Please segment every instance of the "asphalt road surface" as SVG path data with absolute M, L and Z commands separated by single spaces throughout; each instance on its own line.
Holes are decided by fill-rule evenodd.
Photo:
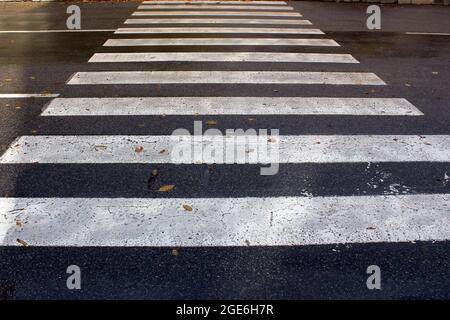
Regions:
M 449 6 L 381 6 L 381 30 L 366 30 L 366 4 L 306 2 L 229 4 L 194 6 L 122 2 L 76 3 L 81 9 L 81 31 L 66 29 L 67 3 L 0 3 L 0 299 L 131 299 L 258 299 L 353 298 L 371 299 L 450 298 L 450 33 Z M 171 136 L 175 129 L 194 131 L 200 122 L 203 130 L 216 128 L 224 135 L 227 129 L 268 129 L 268 136 L 259 131 L 263 143 L 244 149 L 247 158 L 265 148 L 277 151 L 278 157 L 250 163 L 206 163 L 199 149 L 212 141 L 182 143 L 193 153 L 184 164 L 177 164 Z M 70 264 L 81 269 L 81 290 L 69 290 L 66 284 Z M 367 289 L 368 267 L 376 264 L 381 270 L 381 289 Z M 275 175 L 261 175 L 267 162 L 280 163 Z M 229 137 L 218 136 L 222 146 Z

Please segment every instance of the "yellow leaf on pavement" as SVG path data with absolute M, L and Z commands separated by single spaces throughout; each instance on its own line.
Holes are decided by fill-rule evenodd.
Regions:
M 164 185 L 160 187 L 159 190 L 161 192 L 166 192 L 170 191 L 174 189 L 175 185 Z
M 28 246 L 28 243 L 24 240 L 18 238 L 17 241 L 17 242 L 23 246 Z

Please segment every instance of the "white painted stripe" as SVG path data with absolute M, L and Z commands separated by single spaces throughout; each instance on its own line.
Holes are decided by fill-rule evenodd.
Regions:
M 294 9 L 289 6 L 275 6 L 253 5 L 214 5 L 192 4 L 187 4 L 185 5 L 140 5 L 137 10 L 160 10 L 183 9 L 191 9 L 200 10 L 204 9 L 211 10 L 221 9 L 232 10 L 284 10 L 290 11 Z
M 373 73 L 341 72 L 305 72 L 267 71 L 116 71 L 109 72 L 78 72 L 69 80 L 68 84 L 75 85 L 100 84 L 171 84 L 182 83 L 203 84 L 207 83 L 228 84 L 317 84 L 344 85 L 386 85 L 383 81 Z
M 233 28 L 229 27 L 191 27 L 187 28 L 173 27 L 164 28 L 160 27 L 157 28 L 153 27 L 148 28 L 144 27 L 140 28 L 136 27 L 137 28 L 118 28 L 115 32 L 115 34 L 154 34 L 167 33 L 171 34 L 182 33 L 199 33 L 203 34 L 218 33 L 243 33 L 256 34 L 324 34 L 321 30 L 317 29 L 303 28 L 253 28 L 237 27 Z
M 177 11 L 139 11 L 132 14 L 134 16 L 177 16 L 181 15 L 194 16 L 259 16 L 282 17 L 301 17 L 302 15 L 297 12 L 270 12 L 266 11 L 256 12 L 247 11 L 243 12 L 235 11 Z
M 81 32 L 112 32 L 116 30 L 117 29 L 82 29 L 78 30 L 60 29 L 55 29 L 51 30 L 0 30 L 0 34 L 21 33 L 62 33 Z
M 225 5 L 229 4 L 238 5 L 287 5 L 287 3 L 283 1 L 206 1 L 200 0 L 202 1 L 144 1 L 141 3 L 146 4 L 207 4 L 205 5 L 214 4 L 218 4 Z
M 313 24 L 308 20 L 288 19 L 247 19 L 243 18 L 239 19 L 221 19 L 199 18 L 184 19 L 182 18 L 177 19 L 165 18 L 160 19 L 127 19 L 124 24 L 263 24 L 296 25 L 309 25 Z
M 322 197 L 208 198 L 0 198 L 0 240 L 3 246 L 19 246 L 17 238 L 23 239 L 31 246 L 65 246 L 84 247 L 110 246 L 127 247 L 131 246 L 162 247 L 255 246 L 296 246 L 349 243 L 400 242 L 442 240 L 450 240 L 450 196 L 446 194 Z M 182 208 L 185 203 L 191 206 L 194 211 L 188 212 Z M 21 221 L 22 227 L 18 230 L 16 221 Z
M 359 63 L 350 54 L 308 53 L 283 53 L 261 52 L 138 52 L 134 53 L 96 53 L 88 62 L 144 62 L 177 61 L 188 61 L 186 62 L 197 61 L 232 62 L 288 62 L 311 63 Z
M 34 93 L 30 94 L 24 93 L 13 93 L 11 94 L 0 94 L 0 98 L 52 98 L 60 96 L 58 95 L 60 94 L 41 93 Z
M 297 39 L 275 38 L 170 38 L 154 39 L 144 38 L 142 39 L 110 39 L 105 42 L 104 46 L 326 46 L 339 47 L 340 45 L 332 39 Z
M 415 35 L 431 35 L 446 36 L 450 36 L 450 33 L 440 33 L 424 32 L 406 32 L 406 34 Z
M 189 149 L 191 154 L 186 151 L 187 163 L 195 164 L 203 162 L 201 147 L 210 146 L 214 142 L 218 142 L 224 145 L 234 144 L 235 139 L 231 136 L 223 137 L 204 136 L 202 141 L 186 136 L 116 136 L 23 136 L 15 140 L 0 159 L 0 163 L 164 163 L 177 163 L 176 152 L 172 155 L 172 150 Z M 256 156 L 252 163 L 348 163 L 371 162 L 450 162 L 450 135 L 429 135 L 425 137 L 414 135 L 303 135 L 301 136 L 277 136 L 269 142 L 264 141 L 259 147 L 256 142 L 249 143 L 251 147 L 268 149 L 267 154 L 256 152 L 247 156 Z M 240 148 L 245 147 L 245 142 L 235 141 Z M 136 146 L 143 147 L 143 152 L 135 152 Z M 246 160 L 241 158 L 234 162 Z M 192 150 L 199 151 L 192 154 Z
M 412 116 L 420 116 L 424 114 L 406 100 L 399 98 L 335 98 L 313 97 L 129 97 L 125 98 L 60 98 L 52 100 L 41 115 L 46 116 L 121 116 L 144 115 L 265 115 L 343 115 Z

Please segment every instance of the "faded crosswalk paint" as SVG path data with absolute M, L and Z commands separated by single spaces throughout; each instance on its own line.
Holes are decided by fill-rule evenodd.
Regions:
M 313 24 L 308 20 L 288 19 L 247 19 L 243 18 L 239 19 L 226 19 L 196 18 L 186 19 L 182 18 L 176 19 L 167 18 L 157 19 L 136 18 L 134 19 L 127 19 L 124 24 L 264 24 L 271 25 L 269 24 L 290 25 L 309 25 Z
M 252 5 L 213 5 L 195 4 L 175 5 L 177 4 L 171 5 L 158 5 L 140 5 L 137 10 L 155 10 L 190 9 L 200 10 L 207 9 L 214 9 L 221 10 L 219 9 L 234 10 L 234 9 L 241 10 L 283 10 L 290 11 L 294 8 L 287 6 L 274 6 Z
M 427 135 L 426 137 L 414 135 L 302 135 L 300 136 L 280 136 L 271 143 L 266 144 L 270 153 L 274 149 L 279 155 L 279 163 L 340 163 L 363 162 L 416 162 L 420 161 L 437 162 L 450 162 L 450 135 Z M 102 136 L 23 136 L 14 141 L 0 159 L 0 163 L 174 163 L 170 153 L 173 147 L 177 146 L 179 141 L 172 136 L 124 136 L 120 135 Z M 192 150 L 207 146 L 209 140 L 214 138 L 205 136 L 202 141 L 193 141 L 187 136 L 183 143 L 192 145 Z M 143 147 L 142 152 L 135 153 L 136 146 Z M 223 136 L 224 145 L 228 138 Z M 161 154 L 161 150 L 168 151 Z
M 447 215 L 450 210 L 450 196 L 446 194 L 428 195 L 362 196 L 320 197 L 213 198 L 26 198 L 0 198 L 0 241 L 5 245 L 16 245 L 16 219 L 29 222 L 19 234 L 33 246 L 145 246 L 149 247 L 210 246 L 269 246 L 312 245 L 342 243 L 359 243 L 446 240 L 450 238 L 450 220 Z M 186 214 L 183 204 L 189 204 L 193 209 L 192 213 Z
M 144 115 L 269 115 L 350 115 L 403 116 L 420 116 L 424 114 L 406 100 L 399 98 L 347 98 L 307 97 L 170 97 L 128 97 L 126 98 L 60 98 L 52 100 L 41 115 L 46 116 L 121 116 Z
M 17 220 L 26 221 L 19 234 L 31 246 L 144 246 L 148 247 L 209 246 L 297 246 L 344 243 L 396 242 L 450 240 L 450 195 L 442 194 L 306 197 L 298 196 L 263 197 L 187 198 L 175 188 L 171 197 L 137 198 L 59 198 L 49 195 L 45 198 L 0 198 L 0 243 L 7 246 L 17 245 Z M 106 97 L 58 98 L 51 100 L 41 114 L 46 117 L 188 115 L 271 115 L 398 116 L 407 117 L 424 115 L 414 105 L 402 98 L 321 97 L 170 97 Z M 401 163 L 407 167 L 411 162 L 450 163 L 450 135 L 361 135 L 354 132 L 348 135 L 283 135 L 264 139 L 270 151 L 276 149 L 280 163 L 303 163 L 322 164 Z M 303 16 L 282 2 L 264 1 L 236 2 L 197 1 L 186 4 L 182 1 L 156 1 L 142 4 L 132 16 L 144 19 L 127 19 L 124 24 L 221 24 L 294 25 L 280 28 L 257 27 L 143 27 L 114 29 L 116 34 L 154 34 L 202 33 L 293 34 L 323 35 L 322 30 L 297 27 L 312 24 L 307 20 L 292 20 Z M 42 135 L 18 137 L 0 157 L 0 164 L 35 166 L 41 164 L 82 165 L 97 168 L 96 164 L 175 164 L 170 152 L 180 142 L 167 135 L 121 135 Z M 299 84 L 322 85 L 386 85 L 376 74 L 363 72 L 199 71 L 111 71 L 77 72 L 69 81 L 68 85 L 147 84 Z M 325 53 L 217 52 L 169 52 L 95 53 L 90 62 L 157 62 L 175 61 L 337 63 L 359 63 L 350 54 Z M 340 47 L 333 39 L 303 38 L 147 38 L 143 35 L 141 39 L 114 38 L 106 41 L 104 47 L 180 46 L 292 46 Z M 186 135 L 182 143 L 201 150 L 211 142 L 207 136 L 199 142 Z M 3 31 L 4 32 L 69 32 L 65 30 Z M 24 94 L 2 94 L 0 98 L 32 97 Z M 182 205 L 188 205 L 193 210 L 188 215 Z M 224 145 L 230 137 L 219 136 Z M 82 32 L 112 31 L 106 30 L 78 30 Z M 197 165 L 193 156 L 190 165 Z
M 285 72 L 259 71 L 257 72 L 249 71 L 148 71 L 120 71 L 116 72 L 77 72 L 67 84 L 74 85 L 111 84 L 169 84 L 182 83 L 203 84 L 207 83 L 228 84 L 316 84 L 339 85 L 385 85 L 385 83 L 373 73 L 341 72 Z
M 159 52 L 155 53 L 147 52 L 137 52 L 133 53 L 96 53 L 88 62 L 152 62 L 156 61 L 160 62 L 169 61 L 183 61 L 187 62 L 194 61 L 233 62 L 287 62 L 310 63 L 358 63 L 358 61 L 348 54 L 330 54 L 302 53 L 286 53 L 254 52 Z
M 120 28 L 115 31 L 115 34 L 157 34 L 164 33 L 177 34 L 181 33 L 185 34 L 200 33 L 200 34 L 211 33 L 256 34 L 315 34 L 319 35 L 324 33 L 320 29 L 298 28 L 252 28 L 238 27 L 234 28 L 216 27 L 191 27 L 187 28 L 171 27 L 165 28 L 157 27 L 145 28 L 147 27 L 137 28 Z
M 104 46 L 316 46 L 322 47 L 324 46 L 337 47 L 340 45 L 332 39 L 297 39 L 275 38 L 176 38 L 154 39 L 144 38 L 142 39 L 110 39 L 105 42 Z
M 59 95 L 60 94 L 42 93 L 13 93 L 5 94 L 7 93 L 3 94 L 0 94 L 0 98 L 9 98 L 7 99 L 16 98 L 49 98 L 58 97 Z
M 177 16 L 181 15 L 192 16 L 259 16 L 282 17 L 301 17 L 302 15 L 297 12 L 267 11 L 254 12 L 250 11 L 202 11 L 157 11 L 150 10 L 152 11 L 138 11 L 132 14 L 134 16 Z

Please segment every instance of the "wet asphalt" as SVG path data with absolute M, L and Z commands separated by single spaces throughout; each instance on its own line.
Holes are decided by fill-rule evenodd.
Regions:
M 132 52 L 137 48 L 101 47 L 106 40 L 118 37 L 111 32 L 67 33 L 24 33 L 0 34 L 0 93 L 59 93 L 63 97 L 164 96 L 312 96 L 401 97 L 407 99 L 424 113 L 424 117 L 284 116 L 252 116 L 256 121 L 244 116 L 214 116 L 38 117 L 49 99 L 0 99 L 0 151 L 4 152 L 16 137 L 23 135 L 100 135 L 104 134 L 167 135 L 177 128 L 192 128 L 194 120 L 217 120 L 216 128 L 278 128 L 283 135 L 320 134 L 450 134 L 450 36 L 405 34 L 405 32 L 450 32 L 450 7 L 382 6 L 382 31 L 368 31 L 365 27 L 365 4 L 308 2 L 289 2 L 292 6 L 326 34 L 321 37 L 335 39 L 342 47 L 332 48 L 257 47 L 258 51 L 351 53 L 361 64 L 351 65 L 281 63 L 202 63 L 198 62 L 95 64 L 86 63 L 97 52 Z M 172 248 L 94 248 L 0 247 L 0 298 L 25 299 L 44 298 L 199 299 L 400 298 L 450 298 L 450 241 L 434 242 L 335 245 L 284 247 L 180 248 L 178 257 L 171 255 Z M 288 164 L 280 167 L 279 174 L 269 177 L 259 176 L 259 166 L 216 165 L 211 171 L 206 166 L 156 165 L 160 176 L 178 186 L 171 194 L 157 194 L 147 180 L 154 165 L 105 164 L 97 165 L 44 164 L 0 165 L 0 197 L 199 197 L 298 196 L 300 191 L 306 189 L 314 196 L 384 194 L 394 182 L 407 187 L 409 193 L 450 193 L 450 184 L 443 182 L 444 172 L 450 172 L 450 163 L 417 163 L 345 164 Z M 388 86 L 254 85 L 121 85 L 67 86 L 66 81 L 76 72 L 99 70 L 191 70 L 340 71 L 373 72 L 386 82 Z M 66 3 L 0 3 L 0 30 L 65 29 Z M 83 29 L 117 29 L 137 9 L 138 2 L 80 3 Z M 68 264 L 78 264 L 83 271 L 83 289 L 78 291 L 66 290 L 66 271 Z M 374 263 L 382 269 L 382 290 L 368 290 L 366 268 Z M 233 51 L 256 50 L 248 47 L 193 47 L 183 47 L 182 51 Z M 139 51 L 181 51 L 180 47 L 140 47 Z M 191 35 L 162 35 L 161 37 L 187 37 Z

